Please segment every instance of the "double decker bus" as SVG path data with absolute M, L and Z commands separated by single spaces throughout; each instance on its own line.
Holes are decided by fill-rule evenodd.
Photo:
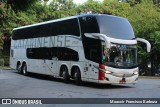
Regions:
M 132 27 L 128 20 L 124 18 L 110 15 L 100 14 L 87 14 L 85 15 L 81 15 L 75 16 L 59 19 L 49 21 L 21 27 L 15 28 L 13 30 L 12 38 L 11 42 L 10 59 L 10 67 L 19 71 L 17 72 L 27 75 L 29 72 L 55 76 L 53 77 L 63 78 L 65 82 L 69 82 L 72 78 L 77 85 L 83 81 L 92 82 L 104 84 L 115 84 L 136 83 L 138 79 L 137 49 L 137 41 L 146 43 L 147 51 L 150 52 L 151 45 L 147 40 L 139 38 L 135 38 L 134 32 Z

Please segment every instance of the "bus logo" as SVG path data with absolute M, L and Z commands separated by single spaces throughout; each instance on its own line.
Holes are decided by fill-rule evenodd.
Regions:
M 2 99 L 2 104 L 11 104 L 11 99 Z

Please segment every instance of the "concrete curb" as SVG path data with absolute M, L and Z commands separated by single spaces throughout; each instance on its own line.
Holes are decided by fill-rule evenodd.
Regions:
M 14 70 L 12 68 L 8 67 L 4 67 L 0 66 L 0 70 Z
M 150 79 L 160 79 L 160 77 L 147 76 L 139 76 L 139 78 Z

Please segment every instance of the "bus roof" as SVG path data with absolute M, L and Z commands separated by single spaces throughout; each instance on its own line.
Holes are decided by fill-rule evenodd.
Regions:
M 41 25 L 50 23 L 55 22 L 64 21 L 62 20 L 67 20 L 71 19 L 76 18 L 87 16 L 104 16 L 115 17 L 125 19 L 125 18 L 120 17 L 111 15 L 103 14 L 81 14 L 83 15 L 72 16 L 64 18 L 57 19 L 43 22 L 29 25 L 19 27 L 12 29 L 15 30 L 31 27 Z

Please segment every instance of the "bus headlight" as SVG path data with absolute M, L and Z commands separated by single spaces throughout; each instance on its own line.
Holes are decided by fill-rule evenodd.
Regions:
M 106 70 L 105 73 L 108 74 L 114 73 L 113 72 Z
M 138 75 L 139 73 L 137 70 L 133 72 L 134 75 Z

